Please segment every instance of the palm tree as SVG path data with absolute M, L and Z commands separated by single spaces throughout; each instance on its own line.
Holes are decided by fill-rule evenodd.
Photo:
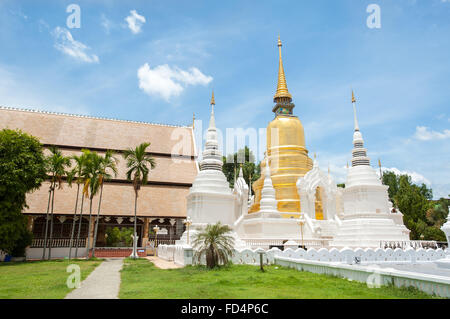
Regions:
M 88 194 L 89 200 L 89 217 L 88 232 L 87 255 L 87 259 L 89 259 L 90 241 L 90 232 L 92 224 L 92 204 L 93 198 L 97 193 L 99 189 L 100 183 L 100 177 L 99 173 L 100 171 L 102 158 L 95 152 L 87 152 L 87 156 L 89 157 L 85 166 L 85 171 L 82 173 L 85 177 L 85 183 L 83 191 L 83 194 Z
M 42 260 L 46 259 L 45 258 L 47 244 L 48 224 L 50 208 L 51 197 L 53 190 L 54 186 L 53 185 L 53 176 L 52 176 L 49 189 L 48 202 L 45 221 L 45 233 L 44 238 L 43 249 Z M 49 156 L 45 158 L 46 171 L 49 172 L 49 160 L 50 156 Z
M 117 176 L 117 159 L 112 151 L 108 150 L 105 154 L 105 156 L 101 158 L 99 173 L 100 195 L 96 220 L 94 236 L 93 245 L 92 257 L 95 257 L 95 252 L 97 237 L 98 228 L 100 212 L 102 197 L 104 181 L 112 178 L 113 176 L 107 171 L 110 170 L 114 175 L 114 177 Z
M 82 150 L 83 164 L 79 174 L 80 178 L 80 182 L 84 185 L 86 184 L 86 180 L 88 177 L 88 173 L 87 166 L 88 166 L 92 156 L 89 154 L 91 154 L 90 150 L 84 149 Z M 79 257 L 78 256 L 78 251 L 81 231 L 83 215 L 84 203 L 84 198 L 89 196 L 88 195 L 88 188 L 86 191 L 86 187 L 83 186 L 83 189 L 81 199 L 81 206 L 80 210 L 78 227 L 76 244 L 75 253 L 75 258 Z
M 134 223 L 134 238 L 136 239 L 137 233 L 137 203 L 138 193 L 140 189 L 141 185 L 145 185 L 147 182 L 150 169 L 154 169 L 156 165 L 155 160 L 152 156 L 146 153 L 146 149 L 150 146 L 150 143 L 144 142 L 139 145 L 134 149 L 128 149 L 124 151 L 123 156 L 127 162 L 127 166 L 128 170 L 126 174 L 127 176 L 127 180 L 132 181 L 133 186 L 135 193 Z M 134 240 L 133 245 L 133 251 L 132 258 L 137 258 L 136 248 L 137 244 L 136 240 Z
M 79 197 L 80 186 L 83 182 L 82 177 L 82 172 L 84 168 L 86 157 L 84 153 L 79 156 L 72 156 L 72 158 L 75 162 L 75 166 L 70 172 L 68 176 L 68 182 L 71 187 L 72 181 L 76 178 L 77 188 L 77 192 L 75 206 L 72 226 L 71 235 L 69 246 L 69 259 L 71 259 L 71 255 L 76 224 L 76 220 L 77 212 Z M 78 240 L 77 243 L 78 246 Z M 81 211 L 82 213 L 82 208 Z M 81 214 L 80 217 L 81 219 Z
M 211 269 L 221 264 L 227 264 L 233 253 L 234 242 L 234 238 L 227 233 L 231 232 L 231 228 L 227 225 L 223 225 L 219 222 L 213 225 L 208 224 L 204 230 L 195 235 L 193 242 L 193 246 L 196 251 L 194 256 L 200 264 L 203 255 L 205 255 L 207 267 Z
M 58 189 L 62 189 L 62 180 L 63 176 L 67 175 L 66 168 L 70 167 L 71 161 L 69 157 L 64 156 L 60 150 L 55 147 L 51 147 L 50 150 L 51 154 L 48 158 L 48 171 L 52 174 L 51 181 L 51 188 L 52 192 L 51 199 L 50 227 L 49 243 L 48 252 L 48 259 L 51 260 L 51 253 L 53 234 L 53 220 L 54 206 L 55 188 L 58 184 Z M 46 226 L 45 243 L 47 238 L 47 228 Z M 45 244 L 43 254 L 45 255 Z

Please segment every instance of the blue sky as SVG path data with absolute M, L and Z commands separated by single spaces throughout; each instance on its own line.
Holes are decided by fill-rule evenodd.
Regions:
M 296 106 L 294 110 L 304 125 L 307 147 L 311 153 L 317 152 L 320 166 L 326 171 L 328 164 L 337 181 L 344 181 L 346 163 L 351 158 L 353 123 L 350 99 L 352 87 L 356 92 L 359 124 L 374 167 L 380 157 L 383 167 L 410 173 L 416 182 L 425 182 L 433 188 L 436 197 L 449 195 L 450 188 L 450 0 L 356 1 L 352 0 L 326 1 L 33 1 L 16 1 L 0 0 L 0 105 L 160 123 L 190 125 L 194 111 L 197 119 L 208 120 L 210 95 L 213 88 L 216 96 L 216 125 L 224 131 L 228 128 L 264 128 L 273 118 L 272 101 L 276 86 L 278 53 L 275 41 L 279 33 L 283 42 L 283 58 L 288 86 Z M 381 9 L 381 29 L 367 28 L 367 5 L 377 3 Z M 66 25 L 67 5 L 78 4 L 81 9 L 81 27 L 71 29 Z

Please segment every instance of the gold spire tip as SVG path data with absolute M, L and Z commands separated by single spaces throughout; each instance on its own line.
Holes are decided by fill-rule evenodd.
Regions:
M 352 103 L 355 103 L 356 101 L 354 94 L 354 92 L 352 89 Z
M 281 49 L 282 45 L 280 37 L 278 37 L 279 59 L 278 81 L 276 93 L 274 97 L 274 101 L 277 102 L 279 98 L 287 98 L 291 100 L 292 100 L 292 97 L 288 90 L 282 60 Z
M 214 89 L 213 91 L 212 89 L 212 95 L 210 104 L 212 105 L 216 105 L 215 104 Z

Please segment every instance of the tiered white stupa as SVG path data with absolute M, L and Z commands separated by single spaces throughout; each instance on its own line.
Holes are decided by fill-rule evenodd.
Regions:
M 297 223 L 298 219 L 291 219 L 283 218 L 277 208 L 277 201 L 275 197 L 275 190 L 273 186 L 270 170 L 270 166 L 266 162 L 264 173 L 262 175 L 264 179 L 263 187 L 261 191 L 260 210 L 254 213 L 244 215 L 243 218 L 236 223 L 236 231 L 242 239 L 252 240 L 256 241 L 263 240 L 275 240 L 280 239 L 284 240 L 291 239 L 300 239 L 300 228 Z M 263 160 L 268 162 L 268 157 Z
M 347 178 L 343 192 L 343 204 L 344 208 L 343 219 L 336 235 L 331 243 L 331 246 L 340 247 L 380 247 L 380 241 L 405 241 L 409 240 L 409 230 L 404 226 L 400 211 L 394 212 L 391 211 L 392 205 L 389 200 L 387 191 L 388 186 L 382 184 L 375 171 L 370 165 L 370 160 L 367 156 L 367 151 L 364 147 L 364 142 L 358 124 L 356 113 L 356 101 L 352 91 L 352 101 L 354 113 L 354 128 L 353 143 L 354 147 L 352 151 L 352 165 L 348 170 Z
M 219 148 L 215 123 L 214 111 L 215 101 L 213 91 L 211 101 L 211 114 L 209 126 L 206 135 L 206 139 L 205 148 L 202 154 L 202 159 L 199 164 L 200 170 L 187 196 L 187 216 L 191 218 L 192 224 L 190 227 L 190 243 L 198 231 L 204 228 L 208 224 L 214 224 L 220 221 L 223 224 L 233 227 L 235 221 L 236 215 L 235 211 L 236 197 L 233 193 L 225 176 L 222 171 L 222 153 Z M 187 231 L 185 231 L 177 244 L 183 244 L 187 243 Z M 237 247 L 244 245 L 236 238 L 235 242 Z M 247 192 L 243 196 L 247 199 Z

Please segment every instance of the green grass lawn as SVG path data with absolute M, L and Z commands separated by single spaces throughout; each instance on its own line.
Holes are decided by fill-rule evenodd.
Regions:
M 67 287 L 66 281 L 70 273 L 66 272 L 67 265 L 76 264 L 80 266 L 81 274 L 81 280 L 83 280 L 102 262 L 97 260 L 92 260 L 88 261 L 82 260 L 55 260 L 53 261 L 39 261 L 17 262 L 0 263 L 0 299 L 49 299 L 64 298 L 66 294 L 72 290 Z
M 294 270 L 277 266 L 265 266 L 266 272 L 262 273 L 257 266 L 243 265 L 235 265 L 219 269 L 211 270 L 198 266 L 188 266 L 184 268 L 163 270 L 156 267 L 147 260 L 135 260 L 125 259 L 121 276 L 122 280 L 119 298 L 159 298 L 163 299 L 182 298 L 198 298 L 202 299 L 211 298 L 217 299 L 234 298 L 247 298 L 251 299 L 258 298 L 280 299 L 297 298 L 367 298 L 371 299 L 380 298 L 430 298 L 432 297 L 415 289 L 401 289 L 392 287 L 368 288 L 366 284 L 357 282 L 352 282 L 345 279 Z

